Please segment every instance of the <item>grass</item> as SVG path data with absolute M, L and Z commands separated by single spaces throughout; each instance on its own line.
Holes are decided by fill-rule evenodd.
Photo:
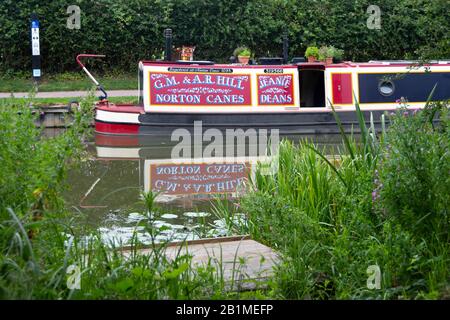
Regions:
M 39 92 L 64 91 L 88 91 L 92 86 L 92 82 L 81 70 L 80 72 L 66 73 L 56 75 L 44 76 L 39 83 Z M 138 83 L 137 74 L 121 74 L 109 76 L 101 76 L 97 77 L 94 73 L 94 76 L 103 86 L 107 90 L 137 90 Z M 25 77 L 10 77 L 0 78 L 0 92 L 28 92 L 32 90 L 33 86 L 33 82 L 31 78 Z
M 68 211 L 61 197 L 61 192 L 64 188 L 67 169 L 84 158 L 84 142 L 90 134 L 89 124 L 92 118 L 92 97 L 81 102 L 81 111 L 74 114 L 74 124 L 59 136 L 45 139 L 40 138 L 41 130 L 34 125 L 35 118 L 27 106 L 15 104 L 0 107 L 0 157 L 2 164 L 0 181 L 0 299 L 204 299 L 249 298 L 256 299 L 266 297 L 266 291 L 256 289 L 249 293 L 240 291 L 237 287 L 241 264 L 237 261 L 233 279 L 225 279 L 222 270 L 222 261 L 215 262 L 213 257 L 204 265 L 194 267 L 191 263 L 192 257 L 179 250 L 175 257 L 168 259 L 165 253 L 167 243 L 153 243 L 148 254 L 138 254 L 138 250 L 144 246 L 134 237 L 126 257 L 120 248 L 103 242 L 99 233 L 77 222 L 81 218 Z M 156 218 L 163 213 L 154 201 L 157 194 L 147 193 L 142 196 L 147 213 L 154 213 Z M 164 226 L 159 228 L 154 225 L 152 217 L 149 223 L 140 222 L 137 226 L 143 226 L 153 240 L 164 230 Z
M 366 127 L 363 121 L 361 142 L 356 142 L 353 136 L 345 136 L 336 161 L 329 161 L 314 144 L 304 140 L 298 146 L 284 140 L 279 149 L 278 170 L 274 175 L 264 175 L 258 169 L 249 192 L 236 206 L 224 199 L 217 201 L 212 208 L 216 216 L 224 219 L 228 230 L 247 234 L 279 251 L 281 259 L 267 288 L 250 292 L 228 291 L 230 284 L 225 281 L 220 266 L 210 260 L 208 264 L 198 267 L 191 264 L 192 258 L 180 250 L 174 259 L 167 259 L 165 252 L 168 243 L 153 245 L 149 255 L 137 254 L 142 245 L 135 236 L 127 259 L 119 248 L 105 244 L 95 230 L 86 230 L 77 223 L 77 216 L 70 213 L 60 197 L 68 167 L 83 158 L 83 141 L 88 134 L 92 99 L 81 102 L 82 112 L 76 113 L 74 125 L 56 138 L 40 139 L 40 129 L 35 127 L 33 115 L 25 105 L 0 106 L 0 157 L 2 164 L 0 183 L 0 298 L 43 299 L 224 299 L 228 298 L 323 299 L 448 299 L 450 295 L 450 177 L 450 136 L 448 103 L 431 103 L 421 112 L 408 114 L 406 107 L 390 118 L 390 127 L 377 137 L 372 126 Z M 154 201 L 156 194 L 150 193 L 143 196 L 146 209 L 157 217 L 163 213 Z M 377 265 L 381 271 L 379 288 L 371 289 L 367 285 L 371 280 L 368 270 Z M 81 272 L 80 289 L 67 286 L 74 281 L 70 267 Z M 152 224 L 140 222 L 153 238 L 163 231 Z M 430 121 L 435 114 L 441 116 L 439 125 Z M 244 213 L 248 219 L 244 222 L 238 213 Z M 235 272 L 238 278 L 240 266 L 238 262 Z
M 221 263 L 217 264 L 210 259 L 206 264 L 199 267 L 192 266 L 191 261 L 192 257 L 179 250 L 173 258 L 169 259 L 165 254 L 166 244 L 155 246 L 146 254 L 137 254 L 141 245 L 136 240 L 126 254 L 119 248 L 107 246 L 96 233 L 91 231 L 89 239 L 83 238 L 67 223 L 63 223 L 64 219 L 47 217 L 40 225 L 42 232 L 33 241 L 29 241 L 25 230 L 30 228 L 30 224 L 18 218 L 13 211 L 9 210 L 11 218 L 2 220 L 3 231 L 2 238 L 9 241 L 8 250 L 3 252 L 0 264 L 3 272 L 0 278 L 0 298 L 5 299 L 133 299 L 200 299 L 253 298 L 264 297 L 264 292 L 257 290 L 250 293 L 228 290 L 233 283 L 226 280 L 221 272 Z M 81 273 L 78 288 L 76 275 L 71 269 Z M 154 229 L 148 231 L 156 237 L 159 231 Z M 146 228 L 153 229 L 148 224 Z
M 283 141 L 280 147 L 277 173 L 273 175 L 261 175 L 258 171 L 252 183 L 253 191 L 242 199 L 240 205 L 248 217 L 247 230 L 253 238 L 279 250 L 282 257 L 282 263 L 278 266 L 274 291 L 276 297 L 286 299 L 441 299 L 449 297 L 450 279 L 449 211 L 450 205 L 450 164 L 449 113 L 447 103 L 436 103 L 426 107 L 424 111 L 414 114 L 407 113 L 406 107 L 392 117 L 390 128 L 377 138 L 371 125 L 368 129 L 363 121 L 361 143 L 356 143 L 353 137 L 344 136 L 337 166 L 329 162 L 315 146 L 306 140 L 296 146 L 288 141 Z M 367 285 L 369 266 L 377 266 L 381 269 L 380 279 L 381 287 L 372 291 Z M 437 127 L 430 120 L 430 115 L 440 113 L 440 123 Z M 221 210 L 223 216 L 228 210 Z

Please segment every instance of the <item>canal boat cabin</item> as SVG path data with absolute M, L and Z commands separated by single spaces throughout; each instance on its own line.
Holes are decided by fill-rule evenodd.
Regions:
M 135 105 L 124 105 L 114 104 L 104 99 L 96 104 L 95 132 L 107 134 L 148 134 L 183 127 L 191 128 L 196 121 L 202 121 L 202 127 L 229 128 L 243 127 L 277 128 L 286 133 L 332 133 L 338 130 L 332 107 L 336 110 L 346 130 L 358 130 L 355 104 L 358 102 L 367 122 L 371 117 L 377 127 L 380 123 L 382 113 L 394 111 L 406 103 L 409 109 L 422 109 L 435 86 L 432 100 L 445 100 L 450 98 L 450 61 L 437 61 L 421 66 L 409 61 L 372 61 L 364 63 L 345 62 L 327 65 L 323 63 L 303 63 L 275 65 L 216 64 L 204 61 L 183 61 L 177 62 L 155 61 L 140 61 L 139 66 L 139 103 Z

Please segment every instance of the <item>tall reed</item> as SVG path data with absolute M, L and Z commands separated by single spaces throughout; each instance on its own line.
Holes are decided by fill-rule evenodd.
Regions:
M 381 132 L 376 132 L 372 114 L 367 120 L 356 101 L 356 110 L 361 134 L 358 142 L 354 135 L 345 135 L 339 116 L 335 113 L 336 121 L 341 131 L 343 146 L 333 162 L 312 143 L 303 140 L 297 147 L 287 140 L 280 145 L 278 171 L 270 177 L 257 172 L 253 184 L 253 191 L 241 200 L 241 205 L 249 220 L 250 232 L 253 237 L 279 250 L 284 260 L 277 268 L 275 292 L 281 298 L 306 299 L 370 298 L 383 299 L 448 297 L 449 287 L 450 248 L 448 240 L 449 167 L 448 103 L 431 103 L 431 95 L 423 112 L 412 111 L 406 105 L 393 115 L 384 115 L 383 121 L 389 121 L 389 127 L 383 122 Z M 381 271 L 381 288 L 372 290 L 367 286 L 369 266 L 378 266 Z M 438 127 L 432 121 L 438 114 L 441 118 Z

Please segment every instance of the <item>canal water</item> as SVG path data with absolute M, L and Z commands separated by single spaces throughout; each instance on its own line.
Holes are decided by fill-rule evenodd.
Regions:
M 237 156 L 237 146 L 234 155 L 222 158 L 212 157 L 195 157 L 195 151 L 191 157 L 174 160 L 172 153 L 178 141 L 173 142 L 169 135 L 125 136 L 112 136 L 96 134 L 87 145 L 85 157 L 68 173 L 68 188 L 64 195 L 67 204 L 79 221 L 92 231 L 96 230 L 105 243 L 117 246 L 128 245 L 133 237 L 145 244 L 155 241 L 174 241 L 191 240 L 231 235 L 226 221 L 214 208 L 220 203 L 225 203 L 230 206 L 245 192 L 248 179 L 255 171 L 259 163 L 267 162 L 270 157 L 255 157 L 249 156 L 250 147 L 246 139 L 246 156 Z M 332 151 L 341 140 L 339 135 L 282 136 L 280 139 L 289 139 L 297 142 L 302 139 L 307 139 Z M 152 191 L 156 193 L 156 208 L 149 213 L 142 200 L 142 191 Z M 236 210 L 234 217 L 236 225 L 245 223 L 245 217 Z M 149 224 L 158 229 L 157 236 L 152 238 L 148 228 Z

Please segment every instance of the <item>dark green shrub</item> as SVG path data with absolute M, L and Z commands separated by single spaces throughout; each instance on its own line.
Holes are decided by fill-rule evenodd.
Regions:
M 225 1 L 207 0 L 131 0 L 127 1 L 107 0 L 78 0 L 75 4 L 81 8 L 81 29 L 66 29 L 68 2 L 63 0 L 44 1 L 36 0 L 3 0 L 0 9 L 0 70 L 15 73 L 29 72 L 31 66 L 29 24 L 31 12 L 37 12 L 41 22 L 41 52 L 44 73 L 51 73 L 78 70 L 75 60 L 76 54 L 89 52 L 108 55 L 104 62 L 95 62 L 95 67 L 100 70 L 110 70 L 114 68 L 127 71 L 136 70 L 138 60 L 160 57 L 164 47 L 163 30 L 169 27 L 173 29 L 175 46 L 196 45 L 195 58 L 226 62 L 237 46 L 244 43 L 253 49 L 255 56 L 282 56 L 282 34 L 287 30 L 290 40 L 290 56 L 303 56 L 308 44 L 333 45 L 344 50 L 346 59 L 360 60 L 416 58 L 420 56 L 427 58 L 449 58 L 450 3 L 446 0 L 384 0 L 376 2 L 382 11 L 381 30 L 369 30 L 365 23 L 369 16 L 366 11 L 371 1 L 352 2 L 341 0 L 311 0 L 295 1 L 273 0 L 229 0 Z
M 448 109 L 444 107 L 440 111 L 440 124 L 434 126 L 429 120 L 432 109 L 411 116 L 403 110 L 394 118 L 385 140 L 385 147 L 379 170 L 380 200 L 387 216 L 396 219 L 407 229 L 412 231 L 419 237 L 447 242 L 449 241 L 450 213 L 450 145 L 449 116 Z
M 256 190 L 241 201 L 242 207 L 249 217 L 249 232 L 256 238 L 279 250 L 283 261 L 277 268 L 275 291 L 278 297 L 293 299 L 414 299 L 418 298 L 433 299 L 447 296 L 450 265 L 449 233 L 450 181 L 448 110 L 444 103 L 435 103 L 437 107 L 429 107 L 425 111 L 416 113 L 401 111 L 392 117 L 392 124 L 379 141 L 365 125 L 361 125 L 362 136 L 360 144 L 344 136 L 343 149 L 337 157 L 339 163 L 333 166 L 313 145 L 303 142 L 298 146 L 285 142 L 280 145 L 278 169 L 275 175 L 265 176 L 257 172 L 253 184 Z M 381 288 L 372 290 L 367 287 L 368 266 L 378 266 L 381 272 Z M 441 120 L 439 124 L 430 122 L 438 110 Z

